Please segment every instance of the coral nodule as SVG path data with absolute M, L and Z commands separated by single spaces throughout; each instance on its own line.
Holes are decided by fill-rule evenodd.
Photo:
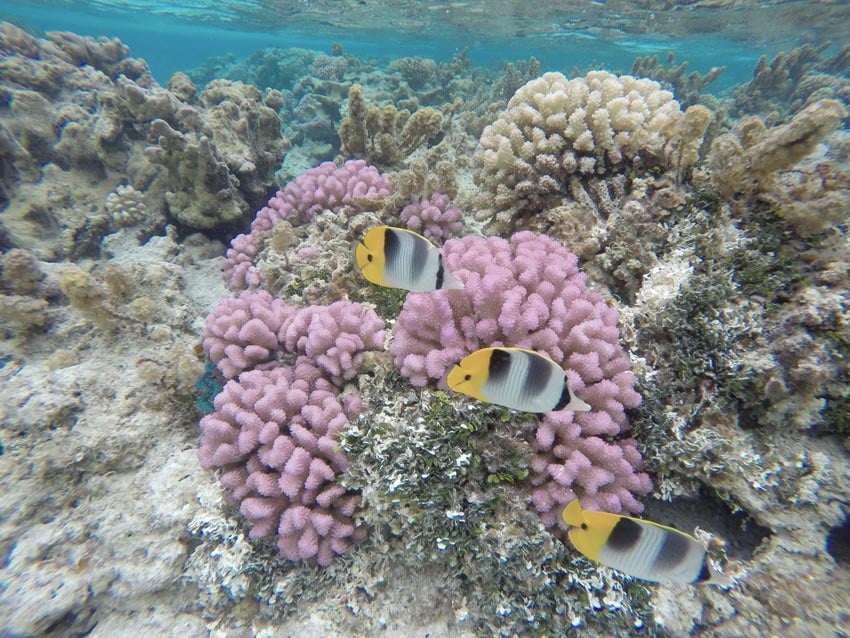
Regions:
M 634 440 L 620 437 L 628 428 L 625 409 L 639 406 L 641 396 L 634 390 L 635 376 L 631 373 L 629 360 L 619 344 L 616 311 L 585 285 L 585 275 L 578 270 L 577 257 L 549 237 L 526 232 L 515 233 L 510 240 L 472 236 L 447 241 L 442 250 L 446 266 L 465 286 L 464 290 L 409 294 L 395 325 L 390 350 L 396 366 L 414 385 L 423 386 L 430 380 L 443 383 L 448 367 L 482 346 L 507 346 L 524 348 L 545 354 L 565 369 L 571 389 L 592 407 L 592 412 L 552 411 L 544 414 L 537 431 L 532 462 L 532 501 L 547 527 L 559 525 L 559 513 L 565 504 L 579 496 L 586 505 L 611 512 L 638 513 L 644 508 L 638 499 L 652 489 Z

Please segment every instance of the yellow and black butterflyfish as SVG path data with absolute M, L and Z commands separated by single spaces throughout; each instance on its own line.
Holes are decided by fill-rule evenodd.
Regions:
M 562 513 L 563 521 L 570 526 L 568 537 L 577 550 L 590 559 L 634 577 L 655 582 L 675 584 L 690 584 L 707 583 L 730 585 L 732 581 L 722 574 L 714 572 L 709 564 L 705 547 L 694 537 L 678 530 L 649 521 L 611 513 L 586 510 L 581 507 L 579 500 L 575 499 L 566 506 Z
M 424 237 L 410 230 L 387 226 L 379 226 L 369 229 L 355 248 L 355 261 L 363 276 L 370 282 L 381 286 L 399 288 L 416 292 L 427 292 L 442 289 L 462 289 L 463 285 L 445 267 L 439 250 Z
M 557 410 L 588 411 L 592 408 L 571 392 L 564 370 L 548 357 L 529 350 L 506 347 L 489 347 L 472 352 L 449 371 L 446 384 L 453 390 L 486 402 L 524 411 L 540 413 Z

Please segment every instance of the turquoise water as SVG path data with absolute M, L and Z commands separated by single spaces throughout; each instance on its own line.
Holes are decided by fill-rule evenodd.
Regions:
M 704 2 L 539 2 L 531 6 L 521 2 L 384 2 L 365 0 L 316 2 L 303 0 L 292 2 L 153 2 L 5 2 L 0 10 L 0 18 L 37 31 L 68 30 L 82 35 L 118 37 L 130 47 L 132 56 L 146 59 L 157 79 L 163 84 L 173 72 L 199 66 L 209 57 L 231 53 L 240 59 L 263 47 L 301 47 L 326 51 L 337 41 L 352 55 L 369 58 L 424 56 L 441 62 L 467 46 L 472 63 L 498 69 L 504 61 L 538 57 L 544 70 L 568 71 L 593 65 L 627 72 L 636 56 L 675 53 L 677 61 L 688 61 L 690 69 L 705 72 L 714 66 L 726 65 L 726 73 L 711 87 L 716 90 L 750 80 L 754 64 L 763 53 L 770 57 L 804 43 L 831 42 L 835 50 L 850 39 L 845 32 L 849 12 L 845 4 L 735 2 L 733 9 L 717 9 Z

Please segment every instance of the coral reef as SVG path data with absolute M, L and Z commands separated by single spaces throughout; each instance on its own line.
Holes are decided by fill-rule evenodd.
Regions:
M 386 175 L 382 174 L 362 160 L 350 160 L 340 167 L 328 162 L 307 171 L 290 183 L 269 200 L 267 205 L 258 211 L 248 234 L 237 235 L 232 241 L 226 257 L 223 276 L 229 287 L 235 290 L 258 286 L 261 281 L 261 275 L 255 264 L 258 255 L 262 250 L 269 233 L 277 221 L 285 221 L 292 225 L 304 224 L 316 213 L 325 209 L 336 211 L 348 205 L 356 210 L 373 207 L 379 207 L 381 198 L 389 194 Z
M 586 289 L 584 275 L 577 270 L 577 258 L 551 239 L 523 232 L 507 240 L 469 236 L 446 242 L 443 252 L 445 264 L 464 285 L 464 290 L 409 294 L 395 326 L 390 350 L 397 368 L 415 385 L 424 385 L 429 379 L 442 383 L 449 366 L 481 347 L 501 345 L 531 349 L 547 355 L 566 369 L 571 389 L 594 408 L 590 413 L 546 413 L 538 429 L 532 469 L 533 501 L 548 528 L 557 525 L 561 507 L 578 494 L 585 502 L 610 511 L 639 512 L 642 508 L 637 498 L 650 490 L 649 477 L 639 473 L 642 463 L 633 440 L 610 441 L 628 428 L 624 409 L 640 404 L 628 361 L 618 345 L 617 314 L 598 294 Z
M 191 228 L 208 228 L 237 219 L 245 212 L 260 205 L 267 196 L 274 172 L 286 148 L 276 112 L 263 102 L 275 103 L 274 91 L 263 95 L 253 87 L 220 81 L 198 94 L 185 75 L 172 80 L 173 92 L 156 84 L 143 61 L 128 57 L 128 49 L 117 40 L 96 40 L 67 33 L 50 33 L 46 39 L 37 39 L 6 23 L 0 32 L 0 46 L 3 50 L 2 87 L 3 193 L 3 222 L 15 244 L 34 248 L 32 238 L 39 238 L 38 256 L 56 259 L 82 254 L 80 236 L 88 236 L 90 251 L 110 229 L 106 198 L 121 182 L 143 193 L 148 216 L 160 220 L 166 214 Z
M 119 41 L 55 33 L 37 37 L 2 24 L 0 43 L 0 467 L 6 497 L 0 501 L 0 635 L 322 635 L 640 636 L 839 635 L 846 630 L 850 587 L 847 544 L 850 429 L 847 131 L 846 50 L 810 47 L 758 63 L 755 81 L 714 100 L 682 64 L 645 60 L 640 70 L 661 83 L 575 69 L 575 79 L 540 80 L 536 60 L 506 65 L 499 73 L 474 66 L 463 49 L 445 63 L 413 58 L 388 63 L 358 58 L 343 51 L 264 50 L 241 62 L 221 58 L 195 74 L 176 74 L 161 87 Z M 636 582 L 576 556 L 557 523 L 559 506 L 575 495 L 599 507 L 634 512 L 697 534 L 737 586 L 687 589 Z M 492 236 L 446 240 L 444 252 L 469 290 L 421 296 L 365 285 L 350 263 L 351 241 L 376 224 L 400 225 L 404 208 L 421 221 L 434 202 L 438 210 L 463 209 L 466 230 Z M 593 413 L 528 415 L 484 404 L 433 387 L 461 354 L 498 341 L 539 347 L 562 364 Z M 472 178 L 486 174 L 471 159 L 487 126 L 503 126 L 506 99 L 531 87 L 589 86 L 600 81 L 578 104 L 594 150 L 575 150 L 581 133 L 565 138 L 571 111 L 540 112 L 562 100 L 560 89 L 535 93 L 534 127 L 512 130 L 520 145 L 562 144 L 559 159 L 573 152 L 576 170 L 555 172 L 558 190 L 529 192 L 522 179 L 505 188 L 504 208 L 492 207 L 493 182 L 480 193 Z M 385 175 L 364 161 L 318 165 L 340 154 L 339 128 L 352 85 L 362 85 L 364 122 L 370 105 L 391 106 L 395 150 L 394 173 Z M 591 106 L 627 81 L 636 83 L 622 115 L 644 117 L 635 130 L 610 126 L 612 143 L 596 136 Z M 431 106 L 442 115 L 437 137 L 401 157 L 403 118 Z M 247 227 L 247 212 L 261 208 L 255 226 L 231 246 L 238 296 L 229 298 L 221 274 L 222 241 Z M 543 149 L 533 177 L 544 186 L 550 151 Z M 394 352 L 385 352 L 383 321 L 395 326 Z M 418 348 L 400 369 L 392 361 L 402 346 Z M 274 171 L 284 188 L 269 201 Z

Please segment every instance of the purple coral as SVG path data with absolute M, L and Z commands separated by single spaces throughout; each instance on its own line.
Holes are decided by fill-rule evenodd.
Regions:
M 619 345 L 617 314 L 599 295 L 586 287 L 584 274 L 578 271 L 577 257 L 549 237 L 521 231 L 509 240 L 471 236 L 447 241 L 442 250 L 446 266 L 464 283 L 464 290 L 409 294 L 394 328 L 390 349 L 396 366 L 415 385 L 425 385 L 430 379 L 443 384 L 449 367 L 478 348 L 501 345 L 525 348 L 547 355 L 565 369 L 573 391 L 593 407 L 591 412 L 550 412 L 541 420 L 532 465 L 533 502 L 548 527 L 556 524 L 561 506 L 578 495 L 585 506 L 615 512 L 638 512 L 643 509 L 636 497 L 647 493 L 651 487 L 648 476 L 640 471 L 642 463 L 633 441 L 612 440 L 628 428 L 625 410 L 640 404 L 627 357 Z
M 257 214 L 248 234 L 240 234 L 233 239 L 227 253 L 222 275 L 228 286 L 235 290 L 258 287 L 261 282 L 261 277 L 254 264 L 259 248 L 260 233 L 271 229 L 275 221 L 285 219 L 296 225 L 307 222 L 318 212 L 327 209 L 336 211 L 344 205 L 360 207 L 373 203 L 390 193 L 388 177 L 362 160 L 348 160 L 341 168 L 330 162 L 326 162 L 317 167 L 309 169 L 276 193 Z
M 298 310 L 262 291 L 243 291 L 238 297 L 222 300 L 209 315 L 204 333 L 204 348 L 228 381 L 214 400 L 215 412 L 202 419 L 199 458 L 205 469 L 222 469 L 221 480 L 232 503 L 239 503 L 242 514 L 253 523 L 251 538 L 260 538 L 277 531 L 280 554 L 293 560 L 310 559 L 324 565 L 365 532 L 355 527 L 352 518 L 360 496 L 339 486 L 335 480 L 348 469 L 348 462 L 338 450 L 338 434 L 360 410 L 360 400 L 352 396 L 337 397 L 337 386 L 357 375 L 366 351 L 383 349 L 384 323 L 374 311 L 351 301 L 339 301 L 327 306 L 312 306 Z M 294 355 L 294 367 L 282 367 L 280 358 L 286 354 Z
M 335 302 L 328 306 L 311 306 L 298 311 L 281 329 L 279 337 L 288 352 L 306 355 L 312 361 L 334 382 L 338 384 L 354 378 L 362 365 L 366 350 L 378 351 L 383 349 L 385 332 L 383 320 L 372 310 L 354 302 L 344 300 Z
M 203 344 L 204 349 L 226 379 L 234 378 L 244 370 L 267 364 L 277 365 L 277 358 L 280 347 L 278 332 L 286 321 L 295 313 L 295 309 L 274 298 L 266 291 L 244 291 L 236 297 L 221 300 L 207 318 L 204 331 Z
M 316 367 L 301 358 L 294 368 L 248 371 L 226 384 L 214 401 L 215 412 L 202 418 L 200 425 L 202 431 L 199 458 L 203 468 L 221 470 L 220 480 L 227 490 L 229 502 L 240 505 L 240 511 L 253 525 L 249 534 L 250 538 L 261 538 L 277 531 L 279 551 L 290 560 L 314 560 L 320 565 L 327 565 L 353 541 L 363 538 L 364 530 L 355 526 L 353 516 L 359 502 L 359 495 L 338 485 L 336 479 L 349 468 L 348 461 L 338 449 L 338 434 L 356 417 L 361 407 L 359 399 L 353 396 L 337 397 L 335 388 Z
M 407 228 L 421 234 L 427 238 L 439 242 L 461 232 L 463 227 L 461 209 L 451 205 L 449 196 L 441 193 L 435 193 L 429 198 L 423 198 L 418 201 L 412 202 L 405 206 L 400 213 L 400 218 Z
M 531 462 L 532 501 L 546 526 L 566 528 L 559 515 L 567 503 L 578 497 L 584 508 L 619 513 L 636 513 L 644 509 L 637 497 L 648 493 L 653 488 L 649 475 L 640 471 L 644 463 L 633 439 L 610 440 L 594 435 L 578 422 L 577 413 L 562 411 L 546 413 L 538 427 L 534 447 L 535 452 Z
M 202 346 L 226 379 L 233 378 L 246 369 L 278 366 L 281 353 L 306 355 L 332 382 L 339 384 L 354 377 L 362 364 L 366 350 L 383 350 L 384 322 L 374 311 L 354 302 L 339 301 L 327 306 L 312 306 L 297 310 L 272 297 L 267 291 L 244 291 L 236 297 L 221 300 L 207 318 Z

